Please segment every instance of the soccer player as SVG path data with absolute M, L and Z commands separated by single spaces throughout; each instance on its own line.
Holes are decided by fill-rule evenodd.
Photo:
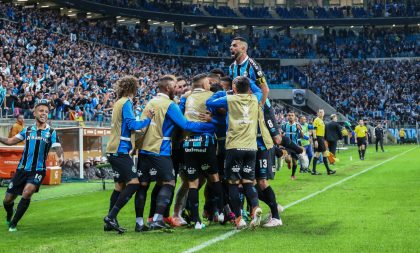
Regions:
M 375 140 L 376 152 L 378 152 L 378 144 L 380 144 L 380 146 L 383 153 L 384 151 L 383 144 L 384 130 L 381 124 L 382 123 L 378 123 L 377 127 L 375 129 Z
M 275 227 L 283 225 L 282 221 L 279 214 L 280 210 L 284 209 L 277 203 L 276 196 L 272 188 L 269 184 L 269 180 L 274 179 L 274 173 L 273 169 L 275 161 L 275 153 L 274 144 L 269 132 L 265 124 L 262 111 L 260 111 L 258 115 L 258 125 L 257 144 L 258 148 L 257 153 L 257 158 L 255 171 L 257 182 L 258 197 L 270 207 L 271 213 L 270 219 L 262 227 Z
M 307 121 L 306 117 L 302 115 L 303 116 L 300 116 L 299 122 L 302 128 L 303 136 L 308 138 L 301 138 L 300 141 L 301 144 L 305 149 L 308 159 L 308 167 L 310 163 L 313 156 L 313 150 L 312 145 L 310 139 L 311 133 L 313 130 L 313 126 L 307 123 Z M 300 171 L 301 173 L 310 172 L 309 168 L 306 168 L 302 167 L 302 162 L 301 165 Z
M 153 121 L 149 127 L 144 133 L 139 142 L 139 154 L 138 173 L 141 184 L 140 191 L 138 195 L 140 199 L 136 204 L 136 224 L 137 230 L 142 231 L 146 230 L 143 218 L 143 213 L 148 186 L 151 181 L 156 181 L 161 186 L 156 198 L 156 210 L 150 225 L 151 230 L 165 229 L 168 228 L 163 219 L 164 213 L 171 201 L 175 185 L 175 173 L 173 164 L 171 158 L 171 147 L 172 133 L 176 125 L 184 130 L 197 133 L 214 133 L 214 124 L 210 123 L 192 122 L 185 119 L 179 107 L 173 100 L 175 82 L 172 77 L 166 76 L 158 80 L 158 87 L 160 92 L 146 105 L 145 110 L 153 109 L 155 113 Z
M 284 135 L 291 139 L 291 140 L 294 144 L 299 145 L 299 139 L 302 138 L 307 138 L 309 137 L 305 137 L 302 131 L 302 127 L 296 122 L 295 121 L 295 114 L 293 111 L 289 111 L 287 115 L 288 122 L 284 123 L 281 128 Z M 295 175 L 297 168 L 297 161 L 299 158 L 296 153 L 292 152 L 291 154 L 292 158 L 292 170 L 291 179 L 295 181 L 296 177 Z
M 328 176 L 336 173 L 336 171 L 329 168 L 327 156 L 324 135 L 325 137 L 325 125 L 323 120 L 324 116 L 324 111 L 323 109 L 319 109 L 317 115 L 318 117 L 314 119 L 313 126 L 314 130 L 313 131 L 313 140 L 315 151 L 315 156 L 313 162 L 313 169 L 311 174 L 314 175 L 321 175 L 320 173 L 316 171 L 316 168 L 318 160 L 320 156 L 321 153 L 323 157 L 322 159 L 327 171 Z
M 107 158 L 117 176 L 114 178 L 115 184 L 115 188 L 110 198 L 110 209 L 108 215 L 103 218 L 105 223 L 104 230 L 107 231 L 114 230 L 123 233 L 124 229 L 120 227 L 117 221 L 117 216 L 119 212 L 131 198 L 134 193 L 138 190 L 139 186 L 136 170 L 133 170 L 134 164 L 129 152 L 133 149 L 135 131 L 147 127 L 150 123 L 153 116 L 153 110 L 149 109 L 144 111 L 141 117 L 146 118 L 142 121 L 136 121 L 133 110 L 133 99 L 137 92 L 137 88 L 139 84 L 138 80 L 134 77 L 130 76 L 126 76 L 118 80 L 114 88 L 118 98 L 117 102 L 114 104 L 113 109 L 111 123 L 111 136 L 106 148 Z
M 226 119 L 227 123 L 225 176 L 229 181 L 229 189 L 230 205 L 236 217 L 235 222 L 237 230 L 246 227 L 246 222 L 242 219 L 240 206 L 241 204 L 238 185 L 242 184 L 245 194 L 251 205 L 253 218 L 250 224 L 253 227 L 260 226 L 262 211 L 259 206 L 258 195 L 253 183 L 255 179 L 255 167 L 257 147 L 257 138 L 258 124 L 259 104 L 263 96 L 260 89 L 246 77 L 241 76 L 233 79 L 233 89 L 234 95 L 228 95 L 221 97 L 212 96 L 206 104 L 209 109 L 224 108 L 227 113 Z
M 185 169 L 188 179 L 189 188 L 188 195 L 188 199 L 192 215 L 192 221 L 195 225 L 195 229 L 201 229 L 204 227 L 199 216 L 199 175 L 206 176 L 208 180 L 206 186 L 211 193 L 207 196 L 214 200 L 212 206 L 213 210 L 208 210 L 222 221 L 224 220 L 223 209 L 223 194 L 222 185 L 219 178 L 216 151 L 216 145 L 214 133 L 205 133 L 201 134 L 193 132 L 186 132 L 183 147 L 184 147 Z M 204 122 L 199 116 L 207 113 L 207 109 L 205 103 L 209 97 L 214 93 L 210 91 L 210 84 L 206 74 L 199 74 L 194 77 L 192 83 L 192 92 L 186 99 L 181 101 L 180 107 L 181 111 L 185 111 L 185 116 L 187 120 L 195 122 Z
M 257 85 L 261 90 L 263 95 L 262 99 L 260 103 L 263 107 L 264 115 L 264 119 L 272 137 L 276 145 L 281 145 L 281 137 L 275 116 L 274 111 L 268 98 L 269 89 L 264 75 L 259 64 L 254 60 L 247 55 L 248 44 L 244 38 L 240 37 L 236 37 L 232 40 L 230 48 L 231 56 L 234 61 L 229 68 L 229 76 L 233 79 L 239 76 L 244 76 L 249 78 L 251 83 Z
M 365 152 L 367 143 L 368 131 L 367 127 L 364 124 L 364 122 L 361 118 L 359 121 L 359 126 L 358 124 L 355 128 L 356 140 L 358 148 L 360 161 L 365 159 Z
M 43 179 L 46 174 L 46 159 L 50 150 L 55 151 L 59 158 L 60 167 L 63 161 L 63 152 L 56 131 L 47 124 L 49 109 L 49 100 L 41 99 L 36 102 L 34 109 L 35 125 L 24 128 L 21 132 L 10 138 L 0 137 L 0 142 L 6 145 L 14 145 L 22 141 L 25 143 L 23 153 L 16 172 L 10 183 L 3 201 L 3 205 L 7 215 L 5 220 L 9 226 L 9 231 L 13 232 L 17 231 L 17 225 L 30 205 L 31 198 L 34 193 L 38 192 Z M 14 201 L 19 194 L 22 197 L 13 216 Z

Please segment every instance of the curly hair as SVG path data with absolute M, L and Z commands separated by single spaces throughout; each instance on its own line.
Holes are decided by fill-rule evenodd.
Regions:
M 139 82 L 134 76 L 124 76 L 124 77 L 118 80 L 114 86 L 115 92 L 117 96 L 117 98 L 126 97 L 132 95 L 136 95 L 137 93 L 137 89 Z

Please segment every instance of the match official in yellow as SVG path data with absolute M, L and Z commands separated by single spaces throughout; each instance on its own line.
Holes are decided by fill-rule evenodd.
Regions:
M 359 120 L 359 125 L 357 125 L 355 129 L 356 138 L 357 146 L 358 144 L 359 156 L 360 160 L 364 160 L 365 158 L 365 152 L 367 143 L 368 131 L 367 127 L 364 125 L 364 121 L 363 120 Z
M 314 145 L 315 155 L 313 162 L 313 169 L 311 173 L 313 175 L 321 175 L 320 173 L 316 171 L 317 162 L 319 158 L 321 153 L 322 153 L 323 157 L 323 162 L 326 168 L 328 176 L 329 175 L 334 174 L 336 171 L 329 168 L 327 157 L 327 151 L 325 143 L 325 124 L 323 120 L 325 114 L 323 109 L 319 109 L 317 115 L 318 117 L 314 119 L 313 126 L 314 127 L 313 134 L 313 141 Z

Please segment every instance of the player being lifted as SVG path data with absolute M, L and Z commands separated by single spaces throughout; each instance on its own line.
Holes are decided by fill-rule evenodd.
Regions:
M 45 99 L 41 99 L 36 102 L 34 109 L 35 125 L 24 128 L 20 133 L 10 138 L 0 137 L 0 142 L 6 145 L 14 145 L 24 140 L 24 150 L 16 172 L 10 183 L 3 201 L 3 205 L 6 212 L 6 221 L 9 226 L 9 232 L 17 231 L 16 226 L 30 205 L 31 198 L 34 193 L 38 192 L 42 181 L 46 174 L 46 160 L 50 150 L 55 151 L 59 158 L 59 165 L 63 160 L 63 152 L 56 131 L 47 124 L 50 102 Z M 22 197 L 13 216 L 14 201 L 19 194 Z
M 224 108 L 227 113 L 226 119 L 227 123 L 226 146 L 226 152 L 225 175 L 229 183 L 229 195 L 231 208 L 236 217 L 235 222 L 237 230 L 246 227 L 246 222 L 242 219 L 240 207 L 241 203 L 239 193 L 238 185 L 242 184 L 245 194 L 251 205 L 253 218 L 250 224 L 253 227 L 260 226 L 262 211 L 259 206 L 258 195 L 253 183 L 255 179 L 255 167 L 257 148 L 257 141 L 258 121 L 259 107 L 259 103 L 263 97 L 260 89 L 246 77 L 241 76 L 233 79 L 233 89 L 234 95 L 228 95 L 221 97 L 211 97 L 206 104 L 209 109 Z
M 231 57 L 234 61 L 229 68 L 229 76 L 233 79 L 240 76 L 248 77 L 251 83 L 257 85 L 261 89 L 262 93 L 262 98 L 260 103 L 263 107 L 264 115 L 264 119 L 271 136 L 276 144 L 281 145 L 281 136 L 279 132 L 279 128 L 275 116 L 274 111 L 272 107 L 268 98 L 269 89 L 263 72 L 259 64 L 254 60 L 248 56 L 247 52 L 248 48 L 248 44 L 244 38 L 240 37 L 237 37 L 232 40 L 230 48 Z

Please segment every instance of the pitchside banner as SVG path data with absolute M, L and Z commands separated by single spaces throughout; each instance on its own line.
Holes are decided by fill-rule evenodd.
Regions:
M 306 105 L 305 90 L 303 89 L 293 89 L 292 93 L 293 95 L 293 105 L 296 106 L 304 106 Z

